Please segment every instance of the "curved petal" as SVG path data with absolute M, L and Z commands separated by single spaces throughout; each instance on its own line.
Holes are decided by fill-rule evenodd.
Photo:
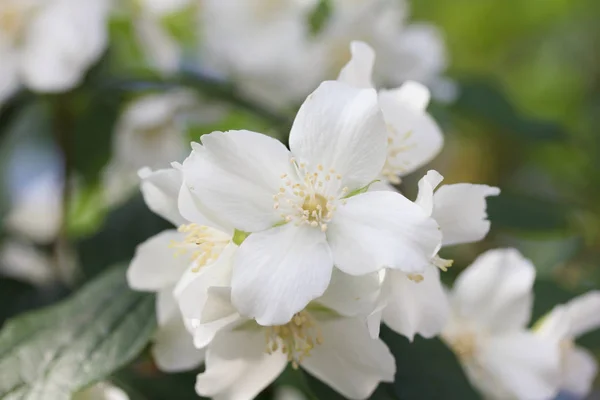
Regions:
M 215 132 L 202 136 L 203 147 L 195 146 L 194 152 L 183 164 L 184 181 L 193 195 L 210 210 L 240 230 L 251 232 L 260 231 L 273 226 L 281 219 L 279 215 L 274 209 L 273 195 L 277 193 L 281 184 L 281 174 L 291 173 L 291 166 L 289 152 L 280 142 L 265 135 L 249 131 L 230 131 L 228 132 Z
M 177 284 L 174 292 L 182 314 L 184 318 L 196 320 L 202 323 L 204 318 L 204 314 L 211 310 L 207 310 L 208 290 L 212 287 L 230 287 L 231 281 L 233 262 L 233 255 L 237 248 L 235 244 L 229 243 L 215 262 L 202 268 L 198 271 L 189 268 L 183 275 Z
M 431 216 L 433 212 L 434 206 L 434 192 L 436 188 L 441 182 L 443 180 L 443 176 L 434 170 L 429 170 L 426 175 L 419 180 L 418 185 L 418 194 L 415 203 L 422 207 L 427 214 Z
M 440 280 L 438 267 L 429 266 L 422 275 L 423 281 L 417 282 L 409 279 L 406 274 L 396 271 L 390 271 L 387 279 L 391 279 L 392 290 L 388 303 L 383 312 L 383 321 L 393 330 L 405 336 L 412 341 L 416 333 L 426 338 L 434 337 L 440 333 L 446 324 L 449 314 L 449 304 Z
M 198 375 L 196 383 L 196 391 L 199 395 L 217 400 L 251 400 L 279 376 L 287 364 L 287 357 L 281 352 L 270 354 L 265 353 L 264 335 L 262 330 L 241 330 L 223 333 L 217 336 L 206 352 L 206 368 L 204 372 Z
M 198 324 L 196 320 L 186 320 L 189 326 L 188 331 L 190 328 L 193 332 L 194 344 L 196 348 L 202 349 L 208 346 L 213 340 L 218 333 L 230 331 L 248 320 L 243 318 L 237 313 L 233 313 L 220 319 L 212 321 L 208 323 Z
M 301 107 L 292 126 L 289 140 L 292 153 L 312 169 L 316 170 L 318 164 L 322 164 L 327 169 L 333 169 L 342 176 L 342 184 L 352 190 L 364 187 L 376 178 L 381 171 L 386 157 L 386 129 L 377 102 L 376 92 L 372 89 L 358 89 L 339 82 L 328 81 L 322 83 L 305 101 Z
M 443 185 L 434 194 L 434 208 L 432 216 L 438 223 L 442 232 L 444 246 L 473 242 L 483 239 L 490 229 L 490 222 L 487 218 L 486 209 L 486 197 L 499 195 L 500 191 L 498 188 L 485 185 L 463 184 Z
M 140 188 L 145 201 L 150 210 L 169 221 L 177 227 L 188 222 L 181 216 L 178 207 L 178 199 L 179 193 L 182 183 L 182 172 L 173 168 L 153 171 L 147 167 L 138 172 L 141 182 Z
M 194 345 L 193 335 L 187 330 L 183 320 L 179 313 L 174 313 L 169 319 L 159 326 L 154 338 L 153 345 L 151 350 L 155 361 L 159 369 L 166 372 L 175 372 L 191 370 L 200 365 L 204 358 L 204 351 L 197 349 Z
M 333 310 L 342 315 L 347 316 L 367 315 L 372 312 L 375 307 L 377 298 L 379 294 L 381 286 L 378 272 L 362 276 L 353 276 L 345 273 L 334 267 L 330 284 L 324 294 L 315 301 Z
M 388 162 L 400 176 L 406 175 L 429 162 L 439 153 L 443 145 L 444 139 L 440 128 L 430 115 L 424 111 L 429 99 L 429 92 L 425 87 L 412 81 L 395 90 L 382 90 L 379 94 L 379 102 L 388 130 L 389 143 L 388 148 Z
M 182 242 L 186 235 L 175 230 L 166 230 L 154 236 L 137 246 L 135 254 L 127 270 L 127 280 L 130 287 L 135 290 L 148 291 L 157 291 L 175 283 L 181 277 L 185 270 L 191 263 L 190 259 L 184 255 L 178 257 L 174 250 L 170 247 L 173 242 Z
M 305 308 L 308 303 L 323 294 L 330 282 L 333 266 L 331 252 L 327 244 L 325 234 L 318 229 L 304 225 L 298 226 L 288 222 L 288 224 L 250 235 L 241 245 L 235 258 L 232 285 L 232 299 L 234 305 L 242 315 L 256 319 L 260 325 L 279 325 L 287 323 L 294 314 Z
M 531 262 L 525 258 L 515 249 L 498 249 L 488 251 L 479 256 L 456 280 L 451 298 L 451 304 L 454 310 L 458 315 L 496 332 L 505 332 L 525 328 L 530 318 L 532 303 L 532 288 L 535 277 L 535 269 Z
M 594 356 L 590 352 L 583 348 L 579 347 L 574 347 L 566 352 L 563 357 L 563 372 L 561 389 L 581 397 L 582 398 L 586 397 L 592 389 L 592 385 L 596 376 L 598 367 Z
M 491 337 L 487 343 L 481 347 L 480 352 L 477 356 L 477 360 L 492 378 L 495 383 L 511 394 L 511 398 L 538 400 L 552 399 L 557 394 L 560 380 L 559 350 L 554 342 L 544 340 L 528 332 L 516 332 L 506 335 Z M 478 385 L 477 380 L 472 380 L 473 384 Z
M 374 86 L 372 82 L 372 72 L 375 59 L 375 52 L 367 43 L 359 41 L 352 41 L 350 47 L 352 58 L 341 70 L 337 80 L 348 84 L 358 88 L 371 88 Z
M 346 204 L 338 207 L 327 230 L 327 238 L 332 250 L 335 265 L 343 271 L 353 275 L 360 275 L 374 272 L 386 267 L 410 273 L 423 271 L 437 251 L 442 238 L 437 225 L 421 208 L 398 193 L 380 191 L 360 194 L 348 199 Z
M 192 194 L 187 184 L 185 182 L 181 185 L 178 197 L 178 210 L 185 219 L 196 224 L 209 226 L 230 234 L 233 235 L 234 229 L 232 225 L 224 221 L 215 214 L 210 211 L 206 206 L 202 204 L 198 198 Z M 191 157 L 195 157 L 195 151 L 193 151 Z
M 319 319 L 317 323 L 322 333 L 323 342 L 312 350 L 311 354 L 302 361 L 301 367 L 349 399 L 367 399 L 380 382 L 392 382 L 395 374 L 395 360 L 384 342 L 379 339 L 372 339 L 363 321 L 355 318 L 338 318 L 334 319 Z
M 578 337 L 588 332 L 600 328 L 600 291 L 595 290 L 577 297 L 564 305 L 570 321 L 570 328 L 569 332 L 571 337 Z

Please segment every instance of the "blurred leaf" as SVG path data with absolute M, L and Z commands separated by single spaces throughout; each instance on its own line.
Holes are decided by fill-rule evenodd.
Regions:
M 453 353 L 438 339 L 424 339 L 420 337 L 415 337 L 414 341 L 410 342 L 404 337 L 397 334 L 384 326 L 382 326 L 381 337 L 386 343 L 395 357 L 397 370 L 393 386 L 397 399 L 403 400 L 440 399 L 448 399 L 450 394 L 453 399 L 467 400 L 480 398 L 469 383 L 461 367 Z
M 95 231 L 102 222 L 107 212 L 105 205 L 104 188 L 101 184 L 91 184 L 77 189 L 72 195 L 68 203 L 67 222 L 67 231 L 70 237 L 76 237 L 89 234 Z
M 112 265 L 117 263 L 128 262 L 133 256 L 138 245 L 153 235 L 169 228 L 174 228 L 169 223 L 154 214 L 148 209 L 140 195 L 130 200 L 122 206 L 109 214 L 99 232 L 91 236 L 82 239 L 76 244 L 84 276 L 88 279 Z
M 311 34 L 315 35 L 321 32 L 331 15 L 332 11 L 332 5 L 330 0 L 320 0 L 313 10 L 309 16 L 309 22 L 310 30 Z
M 466 114 L 471 117 L 484 120 L 514 136 L 522 140 L 541 141 L 553 141 L 564 140 L 567 136 L 563 129 L 555 123 L 527 118 L 514 108 L 503 91 L 487 80 L 481 79 L 474 79 L 461 82 L 460 87 L 460 94 L 454 105 L 457 110 Z
M 131 291 L 125 281 L 124 268 L 114 268 L 65 301 L 53 307 L 26 314 L 8 322 L 0 333 L 0 395 L 3 399 L 58 400 L 69 400 L 72 393 L 104 378 L 131 360 L 146 346 L 155 328 L 154 305 L 154 296 Z
M 495 229 L 506 229 L 528 231 L 561 231 L 566 230 L 569 226 L 569 210 L 565 205 L 546 199 L 533 197 L 520 194 L 503 192 L 500 196 L 488 198 L 488 215 Z

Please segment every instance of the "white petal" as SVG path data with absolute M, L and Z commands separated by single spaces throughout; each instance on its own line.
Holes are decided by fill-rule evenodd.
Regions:
M 377 271 L 384 267 L 398 269 L 407 272 L 422 272 L 440 247 L 441 237 L 437 224 L 421 208 L 398 193 L 380 191 L 360 194 L 348 199 L 346 205 L 340 205 L 336 211 L 327 231 L 327 237 L 333 253 L 335 265 L 343 271 L 353 275 L 360 275 Z
M 434 194 L 434 210 L 432 215 L 442 230 L 444 246 L 477 241 L 483 239 L 488 232 L 491 224 L 487 219 L 486 208 L 486 196 L 497 196 L 501 192 L 498 188 L 485 185 L 463 184 L 443 185 Z
M 375 179 L 382 169 L 386 156 L 386 130 L 377 102 L 376 92 L 372 89 L 358 89 L 339 82 L 328 81 L 322 83 L 305 101 L 298 112 L 290 133 L 290 149 L 294 155 L 314 169 L 320 163 L 327 169 L 334 168 L 342 177 L 342 184 L 352 190 L 363 187 Z
M 363 321 L 355 318 L 338 318 L 336 319 L 319 319 L 317 323 L 323 335 L 323 343 L 313 349 L 310 356 L 306 357 L 301 364 L 304 369 L 349 399 L 367 399 L 381 381 L 392 382 L 395 374 L 395 360 L 384 342 L 378 339 L 372 339 Z
M 279 376 L 287 364 L 287 357 L 282 353 L 278 352 L 270 355 L 265 352 L 264 334 L 262 330 L 241 330 L 223 333 L 216 337 L 214 341 L 207 350 L 205 371 L 197 376 L 196 390 L 199 395 L 217 400 L 251 400 Z
M 532 288 L 535 277 L 535 267 L 515 249 L 497 249 L 488 251 L 479 256 L 458 278 L 455 283 L 451 303 L 454 310 L 458 315 L 475 322 L 492 331 L 504 332 L 525 327 L 530 318 L 532 303 Z
M 570 320 L 570 335 L 573 337 L 578 337 L 593 330 L 600 328 L 600 291 L 592 291 L 578 297 L 565 304 L 565 308 Z
M 185 219 L 196 224 L 209 226 L 229 234 L 233 235 L 234 227 L 212 212 L 204 205 L 200 202 L 198 198 L 192 194 L 187 184 L 183 183 L 180 189 L 178 200 L 178 210 Z M 192 157 L 194 157 L 194 152 L 192 152 Z
M 390 280 L 392 285 L 391 294 L 387 306 L 383 312 L 383 321 L 393 330 L 405 336 L 412 341 L 416 333 L 426 338 L 434 337 L 441 332 L 447 321 L 449 314 L 449 304 L 440 280 L 438 267 L 429 266 L 422 275 L 424 279 L 418 283 L 409 279 L 407 275 L 398 271 L 389 271 L 386 279 Z
M 559 351 L 554 342 L 544 340 L 528 332 L 517 332 L 492 338 L 480 349 L 477 359 L 481 365 L 499 385 L 503 387 L 515 397 L 521 399 L 541 400 L 552 399 L 557 392 L 560 380 L 559 371 Z
M 189 268 L 183 275 L 177 285 L 175 293 L 182 315 L 188 319 L 193 319 L 203 322 L 207 302 L 209 288 L 214 287 L 229 287 L 231 284 L 231 280 L 233 261 L 233 255 L 237 248 L 235 244 L 229 243 L 215 262 L 203 267 L 199 271 Z
M 442 148 L 444 139 L 440 128 L 430 115 L 424 111 L 428 100 L 428 93 L 416 88 L 413 83 L 405 88 L 401 87 L 394 90 L 382 90 L 379 94 L 379 103 L 392 141 L 388 146 L 388 162 L 401 171 L 400 175 L 407 175 L 432 160 Z
M 408 106 L 415 111 L 424 112 L 428 106 L 431 96 L 428 88 L 424 85 L 415 81 L 407 81 L 398 88 L 393 90 L 389 90 L 386 95 L 394 96 L 394 100 L 399 104 Z
M 307 304 L 324 293 L 330 281 L 333 267 L 331 252 L 327 244 L 325 234 L 318 229 L 304 225 L 298 226 L 288 222 L 288 224 L 250 235 L 241 245 L 236 255 L 232 283 L 232 299 L 234 305 L 242 315 L 256 319 L 260 325 L 277 325 L 287 323 L 294 314 L 304 309 Z
M 6 276 L 38 286 L 47 286 L 52 284 L 57 279 L 56 272 L 53 267 L 53 261 L 49 255 L 39 250 L 34 246 L 28 243 L 14 240 L 15 239 L 6 239 L 0 246 L 0 276 Z
M 173 73 L 177 71 L 181 55 L 181 50 L 177 41 L 169 35 L 168 31 L 162 27 L 160 19 L 154 17 L 145 13 L 141 13 L 134 21 L 135 32 L 150 66 L 164 73 Z
M 12 95 L 16 92 L 20 84 L 18 76 L 18 53 L 9 47 L 0 42 L 0 59 L 2 59 L 2 63 L 0 63 L 0 105 Z
M 380 291 L 380 281 L 378 272 L 361 276 L 353 276 L 345 273 L 336 268 L 334 268 L 330 284 L 322 297 L 318 298 L 317 302 L 345 316 L 367 315 L 374 309 L 378 295 Z
M 194 344 L 196 348 L 202 349 L 208 346 L 213 340 L 218 333 L 234 330 L 238 326 L 249 320 L 241 317 L 238 313 L 233 313 L 223 318 L 202 324 L 197 324 L 197 320 L 186 320 L 189 326 L 188 330 L 193 330 Z
M 141 179 L 141 191 L 147 205 L 150 210 L 174 224 L 176 227 L 187 222 L 181 215 L 178 209 L 178 199 L 179 193 L 182 183 L 182 175 L 180 171 L 173 168 L 153 171 L 149 169 L 143 169 L 138 172 Z
M 152 354 L 159 369 L 166 372 L 176 372 L 190 370 L 200 365 L 204 358 L 204 351 L 195 348 L 192 334 L 187 330 L 181 315 L 177 311 L 167 320 L 160 325 L 155 335 L 152 348 Z
M 590 352 L 583 348 L 579 347 L 575 347 L 568 350 L 564 356 L 563 363 L 563 372 L 561 389 L 573 394 L 580 396 L 583 398 L 587 396 L 591 390 L 595 378 L 597 373 L 597 363 L 594 356 Z
M 203 148 L 197 146 L 193 154 L 183 164 L 184 180 L 193 194 L 209 209 L 213 211 L 231 225 L 241 230 L 251 232 L 267 229 L 277 223 L 281 218 L 274 209 L 273 195 L 277 193 L 281 184 L 281 174 L 290 172 L 289 151 L 278 141 L 265 135 L 248 131 L 230 131 L 225 133 L 217 132 L 202 136 Z
M 182 275 L 187 267 L 192 263 L 186 255 L 176 256 L 175 251 L 170 246 L 175 242 L 182 242 L 185 237 L 185 234 L 172 230 L 166 230 L 154 236 L 137 246 L 135 255 L 131 262 L 127 271 L 127 280 L 130 287 L 135 290 L 150 291 L 157 291 L 169 285 L 174 285 Z
M 41 11 L 37 13 L 28 28 L 24 40 L 25 44 L 21 55 L 22 67 L 22 75 L 26 85 L 35 90 L 52 92 L 63 91 L 72 87 L 80 81 L 88 67 L 99 57 L 106 46 L 108 35 L 106 24 L 108 2 L 101 0 L 90 1 L 83 3 L 77 0 L 57 0 L 44 5 Z
M 130 399 L 126 392 L 116 386 L 104 381 L 95 384 L 85 389 L 80 391 L 73 394 L 72 400 L 130 400 Z
M 352 57 L 350 61 L 343 67 L 337 79 L 338 81 L 346 83 L 359 88 L 372 88 L 372 72 L 375 59 L 375 52 L 368 44 L 360 41 L 352 41 L 350 46 Z
M 415 203 L 422 207 L 425 212 L 429 215 L 432 215 L 434 207 L 434 192 L 437 187 L 441 182 L 443 178 L 441 174 L 434 170 L 430 170 L 424 177 L 419 180 L 418 185 L 419 190 Z

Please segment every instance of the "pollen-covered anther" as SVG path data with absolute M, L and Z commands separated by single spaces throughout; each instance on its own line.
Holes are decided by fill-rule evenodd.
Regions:
M 450 340 L 450 346 L 455 353 L 459 358 L 463 360 L 467 360 L 473 357 L 477 348 L 476 335 L 470 332 L 465 332 Z
M 381 175 L 392 184 L 397 185 L 401 183 L 401 178 L 398 176 L 401 175 L 406 171 L 409 164 L 404 160 L 399 155 L 414 148 L 416 144 L 407 144 L 412 135 L 412 131 L 409 131 L 401 136 L 389 123 L 387 126 L 389 134 L 388 139 L 387 156 Z
M 186 234 L 185 239 L 181 242 L 173 242 L 170 247 L 177 249 L 175 257 L 185 253 L 189 253 L 194 264 L 193 272 L 197 272 L 203 267 L 213 262 L 218 258 L 222 251 L 231 240 L 230 236 L 216 229 L 207 226 L 191 223 L 192 224 L 183 225 L 179 227 L 178 231 Z
M 305 357 L 309 356 L 313 348 L 323 342 L 322 334 L 314 319 L 307 311 L 301 311 L 293 316 L 292 320 L 288 323 L 284 325 L 273 326 L 265 328 L 266 351 L 269 355 L 279 350 L 286 354 L 294 369 L 298 368 L 299 364 L 303 361 Z
M 453 260 L 450 260 L 444 259 L 436 255 L 432 258 L 431 263 L 438 268 L 444 272 L 453 265 Z
M 407 276 L 409 280 L 410 280 L 416 283 L 422 282 L 424 279 L 423 275 L 417 274 L 408 274 Z

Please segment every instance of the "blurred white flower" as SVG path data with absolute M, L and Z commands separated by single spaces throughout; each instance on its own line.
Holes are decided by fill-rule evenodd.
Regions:
M 41 175 L 18 191 L 13 201 L 13 206 L 4 220 L 5 227 L 10 232 L 24 237 L 34 242 L 46 244 L 55 239 L 61 226 L 63 215 L 63 185 L 54 174 L 49 173 Z
M 192 4 L 197 3 L 192 0 L 135 0 L 137 7 L 136 13 L 133 20 L 136 34 L 149 64 L 157 70 L 167 74 L 176 72 L 179 66 L 182 55 L 182 50 L 180 44 L 167 31 L 162 23 L 162 19 L 171 14 L 181 11 Z
M 100 382 L 95 384 L 88 388 L 76 393 L 72 396 L 72 400 L 129 400 L 129 396 L 121 389 L 119 387 L 115 386 L 108 382 Z
M 363 193 L 380 172 L 386 157 L 386 131 L 377 103 L 376 91 L 369 89 L 359 89 L 337 82 L 325 82 L 307 98 L 299 111 L 290 134 L 290 152 L 278 141 L 261 134 L 245 131 L 216 132 L 202 136 L 203 146 L 195 145 L 195 153 L 183 165 L 185 181 L 193 195 L 217 215 L 239 230 L 253 233 L 241 244 L 236 256 L 233 272 L 232 297 L 235 307 L 245 316 L 257 319 L 259 324 L 269 325 L 286 323 L 312 300 L 322 295 L 330 283 L 333 266 L 351 275 L 365 275 L 385 267 L 416 273 L 423 271 L 440 246 L 441 236 L 437 224 L 421 208 L 398 193 L 387 191 Z
M 416 82 L 410 81 L 395 89 L 379 91 L 379 105 L 381 109 L 386 123 L 388 135 L 387 158 L 380 175 L 381 183 L 376 186 L 384 188 L 392 184 L 400 184 L 400 177 L 410 173 L 432 160 L 440 151 L 443 145 L 443 137 L 440 129 L 434 120 L 425 110 L 429 102 L 429 90 L 424 86 Z M 369 88 L 373 87 L 372 78 L 372 72 L 375 61 L 375 51 L 366 43 L 354 41 L 350 44 L 352 59 L 341 69 L 338 80 L 352 85 L 356 87 Z
M 574 344 L 575 339 L 593 330 L 600 328 L 600 291 L 593 291 L 576 298 L 565 304 L 557 306 L 546 316 L 541 319 L 534 327 L 534 332 L 542 337 L 555 341 L 560 348 L 561 356 L 561 370 L 560 389 L 568 393 L 584 398 L 590 393 L 593 381 L 596 376 L 598 367 L 594 356 L 587 350 Z
M 449 312 L 448 302 L 440 278 L 439 269 L 445 270 L 452 263 L 435 256 L 422 274 L 408 274 L 401 271 L 386 270 L 382 277 L 382 286 L 379 301 L 374 313 L 368 319 L 370 330 L 374 336 L 378 336 L 381 318 L 390 328 L 412 340 L 416 333 L 428 338 L 438 335 L 446 324 Z M 436 192 L 435 190 L 443 178 L 438 172 L 431 170 L 419 182 L 419 193 L 415 202 L 438 223 L 442 234 L 442 246 L 479 241 L 488 233 L 490 226 L 486 212 L 486 197 L 499 194 L 499 188 L 465 183 L 441 186 Z
M 367 399 L 380 382 L 392 382 L 395 374 L 395 360 L 383 341 L 371 338 L 362 320 L 338 316 L 333 312 L 317 305 L 294 315 L 291 321 L 280 326 L 259 326 L 253 321 L 241 318 L 232 324 L 233 328 L 219 331 L 206 349 L 205 371 L 197 376 L 196 387 L 197 394 L 218 399 L 251 400 L 278 377 L 289 362 L 295 368 L 301 367 L 349 399 Z
M 555 341 L 535 334 L 526 329 L 530 316 L 533 298 L 532 288 L 535 277 L 535 267 L 514 249 L 498 249 L 484 253 L 458 277 L 450 294 L 451 318 L 442 333 L 442 338 L 456 354 L 472 384 L 488 398 L 501 400 L 512 399 L 540 400 L 553 398 L 557 394 L 560 381 L 560 353 Z
M 352 41 L 361 40 L 372 46 L 380 57 L 374 71 L 375 81 L 378 85 L 388 85 L 397 86 L 408 80 L 414 80 L 430 86 L 435 84 L 447 66 L 447 56 L 445 46 L 441 32 L 433 24 L 418 23 L 408 24 L 408 5 L 407 1 L 387 0 L 366 1 L 360 0 L 334 0 L 332 15 L 317 40 L 327 56 L 327 62 L 330 73 L 335 73 L 345 64 L 350 57 L 348 49 Z
M 52 265 L 52 261 L 49 256 L 36 249 L 33 245 L 23 242 L 12 240 L 8 240 L 3 242 L 0 248 L 0 275 L 6 276 L 38 286 L 44 286 L 55 281 L 55 271 Z
M 280 386 L 275 389 L 274 398 L 276 400 L 308 400 L 307 396 L 303 394 L 300 390 L 292 386 Z
M 232 79 L 251 97 L 276 109 L 292 105 L 303 98 L 314 89 L 323 78 L 315 46 L 311 45 L 308 24 L 308 14 L 317 2 L 313 0 L 235 0 L 231 1 L 213 0 L 205 0 L 200 10 L 202 46 L 200 53 L 200 60 L 203 65 Z
M 198 214 L 192 223 L 181 216 L 178 210 L 178 203 L 182 186 L 181 173 L 177 168 L 159 170 L 152 172 L 147 169 L 140 172 L 142 180 L 141 189 L 148 207 L 154 212 L 179 227 L 179 230 L 167 230 L 156 235 L 139 245 L 127 271 L 127 277 L 130 287 L 136 290 L 157 292 L 157 300 L 156 309 L 159 328 L 154 340 L 152 351 L 157 364 L 164 371 L 178 371 L 190 369 L 198 365 L 203 359 L 204 353 L 194 348 L 193 341 L 188 332 L 174 298 L 173 292 L 176 284 L 186 272 L 195 273 L 204 268 L 210 268 L 211 264 L 220 262 L 231 257 L 230 243 L 231 235 L 218 230 L 219 226 L 212 223 L 205 217 Z
M 0 103 L 18 89 L 21 84 L 34 91 L 49 92 L 59 92 L 67 90 L 78 84 L 91 64 L 98 59 L 106 46 L 107 38 L 107 20 L 110 4 L 109 0 L 91 0 L 83 2 L 79 0 L 3 0 L 0 10 L 0 93 Z
M 186 131 L 188 116 L 197 105 L 195 97 L 190 93 L 183 91 L 177 91 L 160 94 L 148 95 L 133 101 L 124 111 L 118 123 L 114 134 L 112 158 L 104 173 L 104 183 L 106 199 L 109 204 L 118 203 L 127 197 L 135 188 L 138 182 L 137 171 L 142 168 L 147 167 L 154 169 L 168 167 L 173 160 L 182 160 L 188 151 Z

